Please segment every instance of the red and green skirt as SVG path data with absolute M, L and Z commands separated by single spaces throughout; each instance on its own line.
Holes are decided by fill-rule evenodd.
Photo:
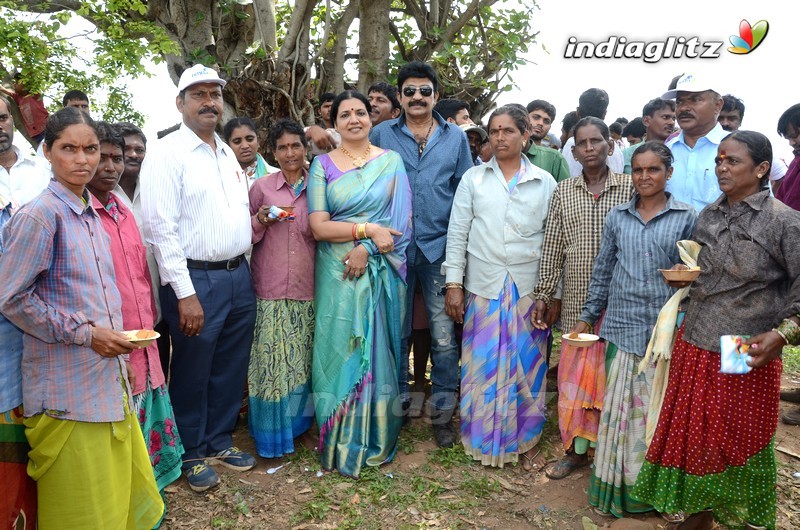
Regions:
M 782 363 L 778 358 L 766 366 L 744 375 L 720 374 L 720 354 L 699 348 L 682 340 L 683 332 L 681 328 L 673 350 L 668 384 L 656 430 L 632 494 L 634 498 L 653 506 L 662 513 L 684 512 L 690 514 L 711 508 L 717 520 L 732 528 L 741 527 L 745 522 L 774 529 L 776 522 L 776 464 L 774 450 L 774 437 L 777 426 Z

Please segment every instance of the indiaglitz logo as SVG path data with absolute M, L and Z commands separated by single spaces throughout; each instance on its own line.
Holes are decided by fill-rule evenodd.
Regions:
M 744 19 L 740 22 L 739 31 L 739 35 L 732 35 L 728 38 L 733 46 L 728 48 L 728 51 L 734 54 L 748 54 L 755 50 L 763 41 L 769 30 L 769 23 L 765 20 L 760 20 L 755 25 L 751 26 L 748 20 Z
M 715 59 L 720 57 L 720 51 L 725 43 L 720 40 L 704 40 L 697 36 L 668 36 L 661 40 L 632 40 L 625 36 L 614 35 L 605 40 L 596 42 L 584 40 L 574 36 L 569 37 L 564 52 L 564 59 L 596 58 L 601 59 L 638 59 L 648 63 L 655 63 L 665 59 L 679 59 L 686 58 Z M 743 19 L 739 27 L 739 35 L 731 35 L 729 39 L 732 46 L 727 49 L 731 53 L 741 55 L 751 53 L 762 43 L 769 30 L 769 23 L 765 20 L 760 20 L 752 27 L 748 21 Z

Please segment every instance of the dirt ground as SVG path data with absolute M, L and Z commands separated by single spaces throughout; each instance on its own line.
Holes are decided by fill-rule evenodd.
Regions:
M 249 472 L 237 473 L 218 466 L 222 484 L 204 495 L 192 492 L 183 478 L 167 489 L 168 513 L 161 529 L 314 529 L 453 528 L 590 530 L 610 526 L 616 520 L 595 514 L 587 502 L 590 469 L 586 468 L 561 481 L 551 481 L 541 472 L 525 472 L 520 466 L 512 465 L 503 469 L 485 468 L 465 455 L 460 445 L 448 450 L 436 449 L 429 424 L 421 417 L 402 431 L 397 455 L 392 462 L 379 468 L 367 468 L 358 482 L 333 473 L 320 474 L 318 455 L 301 445 L 294 455 L 281 459 L 260 459 L 257 467 Z M 779 424 L 776 438 L 778 469 L 778 530 L 800 528 L 800 428 Z M 547 423 L 540 446 L 549 459 L 556 459 L 561 453 L 555 417 L 554 413 Z M 234 439 L 238 447 L 256 454 L 244 420 L 237 428 Z M 649 524 L 652 529 L 674 529 L 655 514 L 633 517 Z M 783 381 L 784 388 L 800 388 L 800 372 L 785 371 Z M 781 403 L 782 411 L 798 405 Z M 555 409 L 553 393 L 549 409 Z

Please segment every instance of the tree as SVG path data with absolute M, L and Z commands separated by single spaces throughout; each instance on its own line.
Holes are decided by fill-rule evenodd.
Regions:
M 531 20 L 536 0 L 524 0 L 511 7 L 496 0 L 296 0 L 292 3 L 274 0 L 0 0 L 0 39 L 9 44 L 0 52 L 0 76 L 8 78 L 18 71 L 32 92 L 56 91 L 79 87 L 88 91 L 107 90 L 105 118 L 142 122 L 142 116 L 133 110 L 120 78 L 147 75 L 147 64 L 164 60 L 175 82 L 185 68 L 198 62 L 219 69 L 222 77 L 229 80 L 224 92 L 227 115 L 249 115 L 265 130 L 277 117 L 290 117 L 306 124 L 313 123 L 313 102 L 321 92 L 342 90 L 347 86 L 356 86 L 363 91 L 376 80 L 389 80 L 399 65 L 413 59 L 433 62 L 443 81 L 443 94 L 470 101 L 476 116 L 491 108 L 500 92 L 510 87 L 510 73 L 524 62 L 521 57 L 536 40 Z

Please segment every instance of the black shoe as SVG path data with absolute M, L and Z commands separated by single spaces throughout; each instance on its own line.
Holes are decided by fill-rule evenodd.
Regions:
M 409 414 L 409 410 L 411 405 L 411 401 L 403 401 L 401 405 L 402 409 L 402 414 L 401 412 L 402 420 L 402 426 L 404 427 L 411 424 L 411 418 Z
M 800 389 L 794 389 L 796 390 L 780 391 L 780 400 L 793 403 L 800 403 Z
M 442 410 L 433 409 L 431 415 L 434 436 L 437 446 L 441 448 L 450 448 L 454 446 L 457 440 L 457 434 L 452 424 L 452 420 L 454 409 Z
M 781 420 L 784 424 L 791 425 L 800 425 L 800 407 L 791 410 L 781 415 Z

